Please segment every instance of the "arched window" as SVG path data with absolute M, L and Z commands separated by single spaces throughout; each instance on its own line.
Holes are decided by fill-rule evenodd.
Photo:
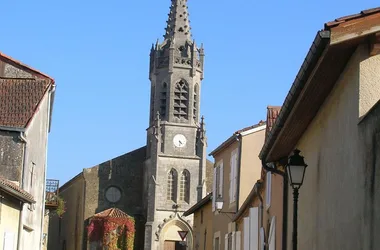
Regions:
M 168 172 L 167 193 L 167 200 L 172 200 L 170 201 L 176 202 L 177 198 L 177 181 L 178 177 L 177 172 L 175 169 L 171 169 L 169 173 Z
M 186 82 L 182 80 L 176 84 L 174 91 L 174 117 L 175 117 L 179 119 L 188 119 L 188 98 L 189 100 L 188 91 L 188 86 Z
M 193 107 L 193 117 L 194 121 L 197 121 L 198 119 L 198 100 L 199 96 L 198 91 L 198 84 L 195 84 L 194 88 L 194 92 Z
M 188 170 L 184 170 L 181 175 L 180 184 L 180 200 L 189 203 L 190 193 L 190 174 Z
M 165 119 L 166 117 L 166 112 L 167 96 L 167 84 L 165 81 L 162 86 L 160 97 L 160 111 L 161 119 Z

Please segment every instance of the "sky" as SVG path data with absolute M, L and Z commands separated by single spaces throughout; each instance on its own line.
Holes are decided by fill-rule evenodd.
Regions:
M 162 42 L 171 0 L 140 0 L 136 1 L 118 0 L 67 0 L 63 1 L 31 0 L 0 0 L 0 33 L 0 51 L 53 77 L 57 85 L 48 150 L 48 178 L 59 179 L 61 185 L 75 176 L 83 170 L 145 145 L 149 114 L 150 83 L 148 77 L 150 47 L 159 38 Z M 236 131 L 266 119 L 266 109 L 268 105 L 282 105 L 287 94 L 318 30 L 323 29 L 324 23 L 346 15 L 354 14 L 366 9 L 380 6 L 375 0 L 321 0 L 317 1 L 291 0 L 258 1 L 250 0 L 188 0 L 192 32 L 197 44 L 204 43 L 205 53 L 205 78 L 202 83 L 201 98 L 201 112 L 206 119 L 209 153 Z

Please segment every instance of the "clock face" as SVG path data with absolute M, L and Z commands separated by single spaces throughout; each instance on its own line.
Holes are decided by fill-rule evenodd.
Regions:
M 181 134 L 178 134 L 174 136 L 173 140 L 174 146 L 180 148 L 185 147 L 187 140 L 185 136 Z
M 112 203 L 114 203 L 118 202 L 121 198 L 121 192 L 119 188 L 112 186 L 108 188 L 107 187 L 106 193 L 105 195 L 107 200 Z

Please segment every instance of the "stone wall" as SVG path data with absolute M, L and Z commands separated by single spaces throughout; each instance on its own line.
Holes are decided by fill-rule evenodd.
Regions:
M 7 179 L 12 181 L 21 182 L 22 170 L 23 159 L 24 145 L 19 138 L 20 133 L 16 132 L 0 131 L 0 174 Z

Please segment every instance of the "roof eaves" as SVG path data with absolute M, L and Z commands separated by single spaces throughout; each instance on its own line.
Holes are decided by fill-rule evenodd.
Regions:
M 198 210 L 206 204 L 212 200 L 212 193 L 210 193 L 201 200 L 186 211 L 185 211 L 183 215 L 186 216 L 190 215 L 197 211 Z
M 257 192 L 261 191 L 261 188 L 263 188 L 262 181 L 261 179 L 257 181 L 251 190 L 249 194 L 240 208 L 234 216 L 233 215 L 232 221 L 234 222 L 238 220 L 244 213 L 244 212 L 248 207 L 251 203 L 253 199 L 257 196 Z
M 250 133 L 249 131 L 257 132 L 262 130 L 265 129 L 266 123 L 266 122 L 261 120 L 260 122 L 254 125 L 247 127 L 246 127 L 235 132 L 226 140 L 223 142 L 215 149 L 210 153 L 209 152 L 209 156 L 213 156 L 219 152 L 223 149 L 229 146 L 240 136 L 244 136 Z
M 309 76 L 311 75 L 314 68 L 317 64 L 319 59 L 326 47 L 328 47 L 328 43 L 330 38 L 330 31 L 321 30 L 323 31 L 318 31 L 315 38 L 301 67 L 283 104 L 277 119 L 276 120 L 271 131 L 269 131 L 268 137 L 264 144 L 262 149 L 259 155 L 259 158 L 266 161 L 268 153 L 275 142 L 279 133 L 284 125 L 286 120 L 295 104 L 297 99 L 306 83 Z
M 11 187 L 0 182 L 0 189 L 12 196 L 21 201 L 25 203 L 27 203 L 32 204 L 36 202 L 32 197 L 33 196 L 29 195 L 31 197 L 29 197 L 21 192 Z

